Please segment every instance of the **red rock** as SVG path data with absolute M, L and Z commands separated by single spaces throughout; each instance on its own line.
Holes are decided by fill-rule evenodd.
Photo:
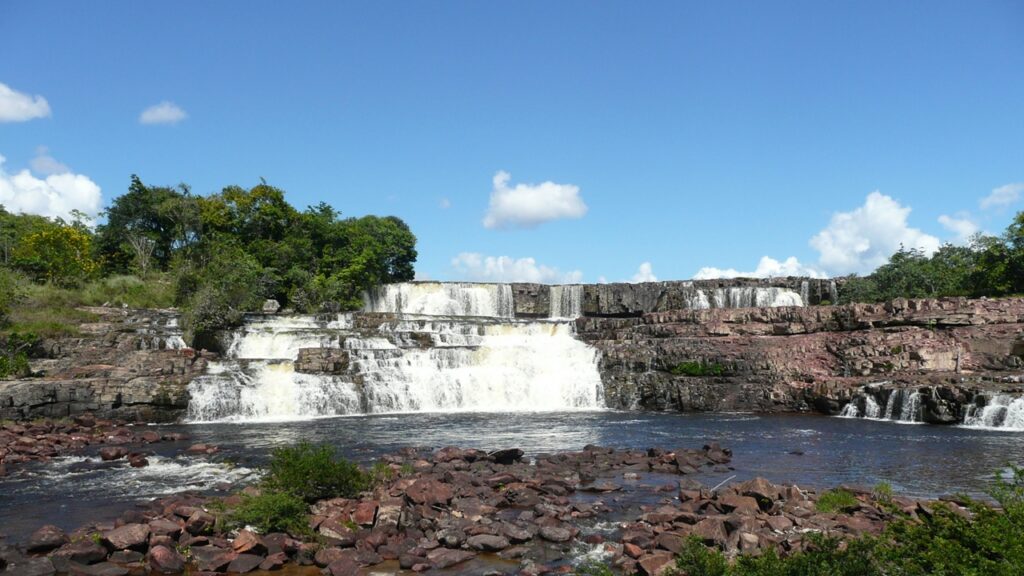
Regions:
M 330 576 L 355 576 L 358 574 L 359 566 L 352 557 L 347 557 L 338 560 L 329 565 L 326 569 Z
M 232 543 L 232 549 L 239 554 L 243 554 L 248 553 L 261 555 L 267 553 L 267 548 L 260 538 L 255 534 L 247 530 L 240 530 L 237 536 Z
M 117 460 L 128 455 L 128 450 L 122 446 L 107 446 L 99 449 L 99 455 L 103 461 L 110 461 Z
M 439 548 L 429 552 L 426 556 L 435 569 L 443 569 L 470 560 L 476 556 L 473 552 L 443 548 Z
M 674 566 L 674 558 L 672 553 L 666 552 L 655 552 L 639 559 L 638 563 L 643 573 L 649 576 L 658 576 L 669 573 Z
M 643 555 L 643 549 L 636 545 L 631 543 L 624 543 L 623 546 L 623 553 L 627 556 L 636 559 Z
M 143 442 L 150 443 L 155 443 L 160 442 L 162 436 L 158 433 L 150 430 L 151 431 L 146 431 L 140 434 L 140 438 Z
M 314 557 L 314 561 L 317 566 L 326 567 L 339 560 L 346 559 L 354 559 L 354 554 L 350 548 L 345 550 L 335 547 L 324 547 L 317 551 Z
M 427 478 L 420 478 L 413 483 L 406 491 L 406 496 L 413 502 L 417 504 L 425 505 L 446 504 L 451 501 L 454 496 L 453 488 L 448 484 L 435 480 Z
M 260 564 L 259 569 L 263 571 L 271 571 L 281 569 L 288 559 L 287 554 L 283 552 L 278 552 L 269 556 Z
M 107 557 L 108 551 L 106 548 L 90 540 L 80 540 L 66 544 L 51 554 L 52 558 L 83 564 L 90 564 L 102 561 Z
M 318 530 L 322 536 L 335 540 L 338 546 L 347 547 L 354 546 L 356 541 L 356 533 L 343 523 L 337 518 L 329 518 L 321 523 L 318 527 Z
M 198 535 L 207 533 L 212 531 L 214 525 L 216 520 L 214 516 L 202 510 L 196 510 L 187 519 L 184 527 L 187 532 L 193 535 Z
M 364 526 L 372 526 L 375 522 L 378 506 L 377 502 L 373 501 L 364 501 L 358 503 L 352 515 L 352 520 L 357 524 Z
M 727 541 L 727 535 L 723 520 L 715 518 L 705 518 L 692 527 L 691 534 L 698 536 L 707 544 L 724 545 Z
M 757 501 L 752 497 L 733 494 L 726 494 L 719 497 L 717 501 L 725 513 L 733 512 L 744 515 L 753 515 L 759 512 L 760 508 Z
M 150 533 L 157 535 L 167 535 L 173 538 L 177 538 L 180 534 L 182 530 L 182 526 L 175 522 L 162 518 L 153 519 L 149 524 Z
M 30 537 L 26 545 L 26 550 L 31 553 L 42 553 L 60 547 L 68 541 L 66 534 L 58 527 L 51 525 L 45 525 L 34 532 Z
M 784 532 L 793 527 L 793 522 L 784 516 L 779 515 L 776 515 L 768 517 L 767 522 L 768 526 L 773 530 L 779 532 Z
M 252 554 L 240 554 L 228 565 L 227 572 L 240 574 L 250 572 L 256 569 L 264 560 L 263 556 Z
M 185 565 L 185 559 L 176 551 L 166 546 L 155 546 L 148 551 L 147 558 L 150 569 L 154 572 L 162 574 L 178 574 L 184 571 Z
M 128 524 L 105 533 L 104 538 L 111 546 L 114 550 L 118 550 L 146 548 L 150 532 L 149 526 L 145 524 L 134 523 Z
M 222 571 L 236 558 L 237 554 L 229 550 L 213 546 L 195 546 L 190 548 L 191 553 L 197 568 L 201 571 L 218 572 Z
M 685 539 L 685 535 L 677 532 L 664 532 L 656 537 L 656 542 L 657 546 L 670 552 L 677 554 L 682 549 Z
M 509 542 L 506 538 L 499 536 L 484 534 L 479 534 L 468 538 L 466 544 L 472 549 L 480 551 L 499 551 L 509 547 Z

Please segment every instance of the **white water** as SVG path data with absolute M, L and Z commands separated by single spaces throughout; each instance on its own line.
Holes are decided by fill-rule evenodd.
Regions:
M 715 289 L 712 296 L 715 308 L 781 307 L 788 306 L 804 306 L 805 301 L 800 294 L 788 288 L 772 287 L 733 287 Z
M 574 319 L 582 316 L 583 285 L 555 285 L 550 287 L 550 317 L 553 319 Z
M 894 389 L 889 395 L 884 406 L 880 406 L 874 398 L 871 392 L 864 392 L 860 397 L 864 402 L 863 412 L 859 407 L 857 401 L 852 401 L 845 405 L 839 416 L 846 418 L 862 418 L 878 420 L 888 420 L 907 423 L 922 422 L 921 409 L 921 393 L 916 391 L 910 392 L 904 389 Z
M 964 421 L 964 427 L 989 428 L 1003 430 L 1024 430 L 1024 397 L 1016 397 L 1004 394 L 1000 394 L 988 399 L 985 407 L 969 406 Z
M 414 282 L 383 285 L 364 295 L 364 311 L 441 316 L 468 316 L 510 318 L 514 317 L 512 289 L 510 284 Z
M 188 421 L 279 421 L 371 413 L 483 411 L 487 412 L 589 410 L 603 408 L 602 386 L 597 368 L 597 350 L 574 338 L 574 325 L 567 321 L 513 321 L 510 286 L 502 285 L 417 283 L 385 287 L 367 298 L 367 309 L 398 314 L 396 319 L 381 323 L 376 331 L 354 331 L 351 315 L 329 319 L 312 316 L 253 316 L 233 334 L 224 361 L 211 363 L 208 373 L 191 382 Z M 330 348 L 349 355 L 349 369 L 341 374 L 309 374 L 297 372 L 294 364 L 303 348 Z M 581 309 L 582 287 L 566 286 L 560 295 L 558 314 L 573 315 Z

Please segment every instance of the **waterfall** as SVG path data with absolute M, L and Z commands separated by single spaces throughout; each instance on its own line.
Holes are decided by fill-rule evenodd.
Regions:
M 964 425 L 969 427 L 992 428 L 1003 430 L 1024 430 L 1024 396 L 1016 397 L 1004 394 L 1000 394 L 990 397 L 982 395 L 977 398 L 974 405 L 968 407 L 964 420 Z
M 210 363 L 208 373 L 191 381 L 188 421 L 271 421 L 357 414 L 426 411 L 541 411 L 601 409 L 604 405 L 597 350 L 575 338 L 575 326 L 572 322 L 549 320 L 526 321 L 495 317 L 511 313 L 511 298 L 504 296 L 502 285 L 473 285 L 470 289 L 438 290 L 428 287 L 378 292 L 366 307 L 415 312 L 358 323 L 352 314 L 333 317 L 303 316 L 251 316 L 232 334 L 224 359 Z M 347 361 L 323 369 L 314 359 L 324 354 Z M 423 311 L 448 311 L 458 308 L 466 315 L 426 315 Z M 313 351 L 314 360 L 304 366 L 303 355 Z M 571 311 L 574 296 L 565 297 Z
M 788 306 L 805 306 L 805 300 L 796 292 L 788 288 L 772 287 L 732 287 L 728 288 L 718 288 L 713 291 L 711 299 L 715 308 L 781 307 Z
M 550 287 L 550 317 L 553 319 L 574 319 L 582 316 L 583 285 L 554 285 Z
M 843 409 L 839 416 L 847 418 L 860 418 L 880 420 L 888 420 L 907 423 L 922 422 L 922 394 L 917 391 L 910 391 L 906 389 L 891 389 L 883 407 L 876 401 L 875 396 L 880 390 L 866 387 L 853 398 Z
M 800 287 L 800 295 L 802 302 L 802 304 L 807 305 L 810 301 L 810 284 L 808 280 L 802 280 Z
M 511 285 L 507 284 L 416 282 L 381 285 L 364 295 L 364 311 L 437 316 L 471 316 L 505 318 L 512 318 L 514 314 L 514 306 Z

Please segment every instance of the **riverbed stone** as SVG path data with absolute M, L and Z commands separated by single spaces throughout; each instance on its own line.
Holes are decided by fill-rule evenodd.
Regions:
M 84 564 L 91 564 L 99 562 L 105 559 L 108 554 L 108 550 L 92 539 L 83 539 L 70 542 L 53 552 L 51 556 L 55 565 L 62 563 L 73 562 Z M 58 566 L 58 570 L 63 571 L 62 566 Z
M 454 491 L 450 485 L 431 478 L 420 478 L 413 483 L 406 491 L 406 495 L 413 503 L 424 505 L 428 505 L 446 504 L 451 501 L 454 496 Z
M 109 562 L 104 562 L 96 564 L 90 565 L 85 565 L 74 563 L 70 564 L 66 573 L 70 576 L 126 576 L 131 572 L 128 568 L 124 566 Z
M 558 543 L 569 541 L 573 535 L 572 530 L 568 528 L 560 526 L 542 526 L 539 531 L 540 536 L 545 540 Z
M 107 446 L 100 449 L 99 452 L 100 458 L 104 461 L 111 461 L 123 458 L 129 454 L 128 449 L 122 446 Z
M 238 554 L 236 558 L 228 565 L 227 570 L 230 573 L 248 573 L 258 568 L 260 564 L 264 561 L 264 557 L 256 554 Z
M 258 535 L 248 530 L 242 529 L 238 534 L 232 543 L 232 549 L 239 554 L 243 554 L 248 553 L 261 555 L 267 553 L 267 548 Z
M 161 574 L 177 574 L 183 572 L 186 562 L 184 557 L 175 550 L 166 546 L 155 546 L 148 551 L 147 559 L 150 569 L 154 572 Z
M 53 576 L 56 572 L 53 564 L 49 558 L 42 557 L 40 558 L 26 558 L 20 559 L 15 563 L 9 564 L 4 572 L 4 576 Z
M 150 531 L 149 526 L 145 524 L 127 524 L 108 532 L 104 533 L 103 537 L 110 545 L 114 550 L 135 549 L 145 549 L 149 537 Z
M 447 568 L 456 565 L 474 558 L 476 554 L 468 551 L 445 548 L 439 548 L 428 552 L 427 558 L 434 568 L 439 569 Z
M 509 547 L 510 543 L 506 538 L 500 536 L 485 534 L 478 534 L 480 535 L 470 536 L 465 543 L 472 549 L 480 551 L 486 551 L 490 552 L 499 551 Z
M 46 525 L 33 532 L 26 545 L 26 550 L 31 553 L 42 553 L 60 547 L 68 541 L 67 535 L 59 527 L 52 525 Z
M 648 576 L 660 576 L 665 574 L 669 574 L 674 566 L 674 558 L 673 553 L 657 551 L 639 558 L 638 563 L 643 573 Z
M 189 534 L 196 535 L 206 534 L 211 532 L 216 521 L 214 516 L 202 510 L 195 510 L 186 520 L 184 528 Z

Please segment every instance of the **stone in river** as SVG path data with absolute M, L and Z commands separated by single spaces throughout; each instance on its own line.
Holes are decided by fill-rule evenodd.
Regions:
M 26 550 L 31 553 L 43 553 L 61 546 L 68 541 L 66 534 L 58 527 L 51 525 L 45 525 L 34 532 L 31 536 L 26 546 Z
M 145 549 L 149 537 L 150 531 L 149 526 L 145 524 L 127 524 L 121 527 L 105 533 L 104 538 L 111 545 L 114 550 L 135 549 Z
M 540 536 L 544 539 L 553 542 L 566 542 L 572 538 L 572 531 L 567 528 L 555 526 L 542 526 L 539 532 Z
M 166 546 L 157 546 L 150 549 L 147 557 L 150 569 L 154 572 L 162 574 L 178 574 L 184 571 L 185 565 L 185 559 L 176 551 Z
M 479 534 L 468 538 L 466 543 L 471 549 L 482 551 L 499 551 L 509 547 L 509 541 L 504 537 L 485 534 Z
M 111 461 L 120 459 L 128 455 L 128 450 L 122 446 L 108 446 L 100 449 L 99 454 L 103 461 Z
M 435 568 L 440 569 L 447 568 L 474 558 L 475 554 L 467 551 L 443 548 L 439 548 L 429 552 L 427 557 L 430 562 Z
M 247 573 L 256 569 L 264 561 L 264 557 L 253 554 L 239 554 L 229 565 L 227 569 L 228 573 Z
M 28 558 L 22 559 L 15 563 L 9 564 L 4 572 L 4 576 L 53 576 L 56 572 L 50 559 L 45 558 Z

